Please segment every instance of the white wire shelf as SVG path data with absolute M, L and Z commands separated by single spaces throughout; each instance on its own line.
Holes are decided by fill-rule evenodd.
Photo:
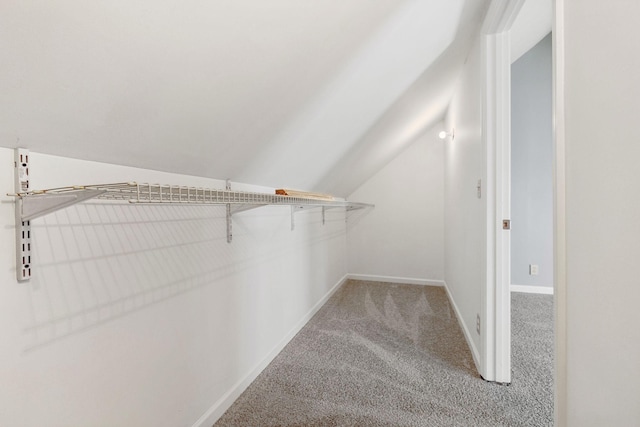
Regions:
M 90 199 L 96 199 L 143 204 L 222 205 L 226 206 L 227 242 L 232 243 L 232 217 L 234 213 L 269 205 L 286 205 L 291 207 L 291 230 L 295 227 L 295 213 L 308 208 L 322 208 L 322 223 L 325 224 L 325 210 L 332 208 L 343 208 L 348 211 L 375 207 L 370 204 L 328 199 L 323 195 L 317 195 L 302 192 L 303 196 L 262 193 L 231 190 L 229 180 L 225 189 L 215 189 L 174 185 L 146 184 L 130 182 L 74 186 L 31 191 L 30 185 L 29 150 L 18 148 L 14 154 L 14 169 L 15 193 L 7 194 L 16 198 L 15 208 L 16 228 L 16 276 L 18 281 L 26 281 L 31 278 L 32 248 L 31 220 Z
M 314 207 L 337 208 L 343 208 L 350 210 L 372 207 L 374 205 L 340 200 L 331 200 L 263 193 L 169 185 L 128 182 L 91 185 L 74 186 L 14 193 L 9 195 L 19 198 L 21 202 L 21 221 L 28 221 L 87 200 L 96 199 L 145 204 L 189 204 L 212 205 L 230 205 L 231 214 L 246 210 L 268 205 L 284 205 L 293 206 L 299 209 Z

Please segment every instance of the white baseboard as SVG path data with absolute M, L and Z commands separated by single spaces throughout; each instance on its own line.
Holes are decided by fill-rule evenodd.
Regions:
M 481 367 L 479 351 L 475 345 L 471 335 L 455 302 L 445 281 L 444 286 L 450 303 L 454 309 L 458 322 L 463 331 L 466 340 L 471 351 L 474 362 L 478 373 L 482 373 Z
M 340 287 L 348 279 L 348 275 L 345 275 L 328 291 L 326 295 L 319 300 L 311 309 L 259 363 L 226 393 L 207 410 L 193 425 L 193 427 L 211 427 L 226 411 L 233 403 L 257 377 L 273 360 L 291 340 L 308 322 L 324 304 Z
M 511 292 L 516 292 L 536 294 L 543 294 L 552 295 L 554 294 L 554 290 L 553 286 L 540 286 L 522 285 L 518 285 L 512 284 L 510 287 Z
M 430 286 L 444 286 L 444 280 L 434 280 L 426 279 L 412 278 L 389 276 L 370 275 L 362 274 L 355 274 L 349 273 L 347 276 L 348 279 L 366 281 L 371 281 L 392 283 L 403 284 L 408 284 Z

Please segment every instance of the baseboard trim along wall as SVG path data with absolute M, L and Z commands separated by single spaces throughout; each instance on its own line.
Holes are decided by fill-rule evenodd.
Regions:
M 353 274 L 351 273 L 347 275 L 347 279 L 366 281 L 385 282 L 389 283 L 404 284 L 408 284 L 428 286 L 444 286 L 444 280 L 436 280 L 413 278 L 400 277 L 388 276 L 370 275 L 364 274 Z
M 459 309 L 455 302 L 445 281 L 444 282 L 444 287 L 448 298 L 450 303 L 454 309 L 458 322 L 462 330 L 469 347 L 471 351 L 474 362 L 475 363 L 477 372 L 479 373 L 481 372 L 480 365 L 481 367 L 480 361 L 479 352 L 474 343 L 471 335 L 464 322 L 461 314 Z
M 230 390 L 211 406 L 193 425 L 193 427 L 210 427 L 218 420 L 235 401 L 257 377 L 273 360 L 291 340 L 308 322 L 326 302 L 348 279 L 348 275 L 345 275 L 328 291 L 326 295 L 319 300 L 311 309 L 282 339 L 267 355 L 264 359 L 257 364 L 246 376 L 233 386 Z
M 540 286 L 522 285 L 518 285 L 512 284 L 510 287 L 511 292 L 516 292 L 536 294 L 541 294 L 554 295 L 554 287 L 551 285 Z

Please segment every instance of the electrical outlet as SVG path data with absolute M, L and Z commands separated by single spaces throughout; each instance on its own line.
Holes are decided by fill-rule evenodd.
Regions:
M 481 327 L 481 323 L 480 316 L 481 315 L 477 314 L 476 325 L 476 330 L 479 335 L 480 335 Z
M 529 274 L 533 276 L 535 276 L 539 274 L 539 266 L 534 264 L 531 264 L 529 267 Z

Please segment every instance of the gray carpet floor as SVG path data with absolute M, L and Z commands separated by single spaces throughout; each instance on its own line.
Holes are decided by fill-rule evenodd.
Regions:
M 232 426 L 254 427 L 266 426 L 553 426 L 552 357 L 553 334 L 552 317 L 552 296 L 512 293 L 512 383 L 508 386 L 486 382 L 478 376 L 467 344 L 443 288 L 358 281 L 350 281 L 344 284 L 216 423 L 215 427 Z

